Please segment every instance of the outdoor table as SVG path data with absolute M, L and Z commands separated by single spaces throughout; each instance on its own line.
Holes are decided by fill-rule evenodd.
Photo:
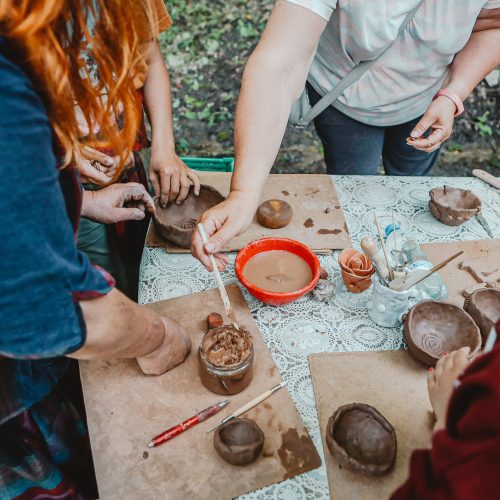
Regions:
M 365 303 L 372 289 L 360 294 L 345 293 L 335 296 L 330 303 L 314 301 L 309 295 L 287 306 L 275 307 L 264 304 L 254 298 L 240 285 L 252 313 L 321 456 L 323 452 L 307 355 L 318 352 L 385 350 L 403 349 L 402 328 L 386 328 L 378 326 L 368 317 Z M 359 242 L 365 235 L 376 236 L 372 215 L 377 214 L 382 227 L 392 222 L 392 212 L 400 225 L 404 234 L 414 236 L 419 243 L 459 240 L 488 239 L 488 235 L 475 218 L 458 227 L 446 226 L 433 218 L 428 208 L 429 192 L 431 188 L 447 185 L 471 190 L 488 203 L 498 207 L 500 200 L 500 194 L 480 180 L 473 178 L 361 176 L 333 176 L 354 246 L 359 249 Z M 144 304 L 202 291 L 216 286 L 214 278 L 198 261 L 188 254 L 169 254 L 164 249 L 145 247 L 143 255 L 140 274 L 139 301 Z M 241 497 L 251 499 L 274 498 L 329 498 L 326 470 L 324 465 L 315 470 Z M 328 272 L 331 280 L 341 280 L 337 259 L 339 251 L 328 256 L 319 256 L 321 264 Z M 500 238 L 500 220 L 491 209 L 483 205 L 483 212 L 496 238 Z M 229 262 L 222 276 L 226 284 L 238 282 L 234 272 L 235 254 L 229 254 Z

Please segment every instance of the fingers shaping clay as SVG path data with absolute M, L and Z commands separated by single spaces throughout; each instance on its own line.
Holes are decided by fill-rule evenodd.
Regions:
M 190 248 L 192 235 L 196 226 L 198 220 L 205 211 L 222 202 L 224 198 L 219 192 L 210 186 L 202 185 L 200 189 L 200 193 L 197 197 L 191 187 L 187 197 L 184 202 L 178 205 L 175 201 L 168 204 L 167 207 L 162 207 L 159 202 L 159 197 L 154 198 L 156 212 L 153 216 L 153 218 L 157 231 L 161 238 L 181 248 Z
M 434 366 L 438 360 L 443 354 L 466 346 L 470 347 L 470 356 L 474 355 L 479 349 L 481 345 L 481 338 L 479 329 L 470 315 L 461 308 L 449 302 L 428 300 L 416 304 L 404 318 L 404 338 L 410 353 L 414 358 L 428 366 Z
M 216 430 L 214 436 L 214 447 L 218 454 L 227 462 L 231 464 L 240 466 L 249 464 L 255 461 L 262 452 L 264 441 L 264 435 L 261 429 L 253 420 L 246 418 L 243 418 L 230 421 Z
M 291 221 L 293 214 L 292 207 L 285 201 L 277 199 L 264 201 L 257 209 L 257 220 L 259 224 L 267 228 L 274 229 L 278 229 L 287 226 Z
M 390 471 L 394 467 L 397 451 L 397 442 L 394 428 L 374 407 L 361 403 L 354 403 L 339 407 L 329 419 L 326 432 L 326 441 L 328 449 L 340 466 L 369 475 L 381 475 Z
M 481 202 L 479 198 L 470 191 L 446 186 L 435 188 L 430 191 L 430 196 L 429 207 L 432 214 L 435 218 L 446 225 L 457 226 L 469 220 L 478 214 L 481 209 Z

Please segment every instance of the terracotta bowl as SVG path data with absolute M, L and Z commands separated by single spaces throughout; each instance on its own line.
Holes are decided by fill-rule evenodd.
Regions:
M 312 290 L 316 285 L 320 277 L 320 264 L 318 258 L 310 248 L 302 243 L 291 239 L 283 238 L 263 238 L 250 243 L 240 250 L 235 261 L 235 271 L 239 280 L 252 295 L 263 302 L 275 306 L 288 304 L 296 300 Z M 313 276 L 311 282 L 301 289 L 291 292 L 271 292 L 258 287 L 253 284 L 246 279 L 243 274 L 244 267 L 251 258 L 256 255 L 265 252 L 274 250 L 280 250 L 290 252 L 302 258 L 309 266 Z
M 210 186 L 202 185 L 200 189 L 200 194 L 196 197 L 192 188 L 183 204 L 178 205 L 174 202 L 170 202 L 166 207 L 161 207 L 159 201 L 159 197 L 154 198 L 156 213 L 153 218 L 157 231 L 161 238 L 181 248 L 190 248 L 192 235 L 199 219 L 206 210 L 222 202 L 224 198 L 219 192 Z
M 340 254 L 338 260 L 341 270 L 341 274 L 348 290 L 354 293 L 359 293 L 369 288 L 372 283 L 371 277 L 375 271 L 374 267 L 370 259 L 364 254 L 352 248 L 346 248 Z
M 470 315 L 461 308 L 449 302 L 428 300 L 416 304 L 404 318 L 404 339 L 412 356 L 428 366 L 434 366 L 438 360 L 443 354 L 467 346 L 471 348 L 470 356 L 474 355 L 479 349 L 481 345 L 481 338 L 479 329 Z
M 457 226 L 469 220 L 479 213 L 481 209 L 481 201 L 475 194 L 468 190 L 443 186 L 444 187 L 435 188 L 430 191 L 430 196 L 429 207 L 432 214 L 435 218 L 446 225 Z
M 464 309 L 468 312 L 479 327 L 483 342 L 485 342 L 491 330 L 500 319 L 500 290 L 487 288 L 483 288 L 473 292 L 466 302 Z

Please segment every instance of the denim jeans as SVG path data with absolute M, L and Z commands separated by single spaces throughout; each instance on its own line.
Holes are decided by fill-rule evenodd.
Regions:
M 399 125 L 384 127 L 375 126 L 364 124 L 345 115 L 333 107 L 331 105 L 313 121 L 318 135 L 323 145 L 325 162 L 329 174 L 376 175 L 381 157 L 385 173 L 389 175 L 428 175 L 437 159 L 439 154 L 439 149 L 431 153 L 420 151 L 406 144 L 406 140 L 421 117 Z M 314 105 L 322 97 L 307 83 L 310 104 Z

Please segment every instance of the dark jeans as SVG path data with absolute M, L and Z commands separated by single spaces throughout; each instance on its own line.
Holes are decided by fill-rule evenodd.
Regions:
M 330 106 L 314 120 L 314 124 L 319 137 L 323 143 L 325 163 L 329 174 L 376 175 L 381 156 L 385 173 L 389 175 L 428 175 L 437 159 L 439 154 L 439 149 L 431 153 L 420 151 L 406 144 L 406 139 L 420 118 L 399 125 L 384 127 L 374 126 L 365 124 L 351 118 Z M 310 104 L 314 105 L 322 97 L 307 83 Z

